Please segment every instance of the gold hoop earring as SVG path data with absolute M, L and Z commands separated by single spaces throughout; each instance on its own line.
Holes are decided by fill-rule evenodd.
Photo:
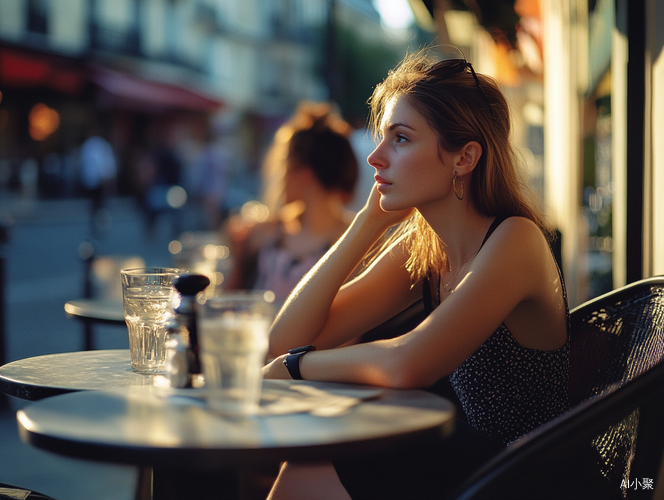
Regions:
M 461 193 L 460 196 L 457 190 L 456 183 L 457 175 L 455 172 L 453 179 L 453 189 L 456 196 L 459 201 L 463 200 L 464 194 L 464 183 L 462 180 L 460 181 L 461 185 L 461 190 L 460 188 Z

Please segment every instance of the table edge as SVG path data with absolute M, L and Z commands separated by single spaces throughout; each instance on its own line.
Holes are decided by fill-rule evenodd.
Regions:
M 64 305 L 64 310 L 67 316 L 81 321 L 101 323 L 121 326 L 126 324 L 124 317 L 124 314 L 122 318 L 111 315 L 102 314 L 98 315 L 88 315 L 83 313 L 80 310 L 85 303 L 97 300 L 95 299 L 88 299 L 80 298 L 78 299 L 67 300 Z M 114 302 L 118 302 L 116 301 L 109 301 L 109 303 Z
M 17 419 L 19 435 L 22 441 L 37 448 L 65 457 L 89 460 L 100 463 L 112 463 L 125 465 L 148 466 L 162 469 L 193 470 L 230 470 L 275 465 L 285 461 L 309 461 L 334 460 L 356 456 L 365 456 L 376 455 L 388 450 L 393 451 L 403 447 L 431 443 L 432 440 L 443 440 L 453 432 L 455 427 L 455 411 L 452 407 L 450 416 L 442 423 L 428 428 L 396 434 L 388 437 L 382 436 L 323 444 L 257 448 L 229 448 L 224 450 L 189 447 L 184 448 L 117 445 L 110 443 L 89 443 L 79 439 L 55 437 L 31 431 L 22 421 L 23 410 L 17 411 Z

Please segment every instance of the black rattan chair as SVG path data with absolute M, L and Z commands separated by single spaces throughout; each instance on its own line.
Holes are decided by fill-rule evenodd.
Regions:
M 657 484 L 657 477 L 663 474 L 664 430 L 664 276 L 642 280 L 615 290 L 575 308 L 572 312 L 570 383 L 571 411 L 537 429 L 509 447 L 475 473 L 452 496 L 455 500 L 506 499 L 531 499 L 535 500 L 570 499 L 598 500 L 652 498 L 654 494 L 664 495 L 664 484 Z

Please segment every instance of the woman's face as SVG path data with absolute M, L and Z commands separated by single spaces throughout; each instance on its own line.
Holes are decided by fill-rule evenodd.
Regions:
M 453 155 L 444 151 L 439 147 L 438 136 L 422 116 L 409 103 L 405 96 L 395 96 L 387 105 L 380 127 L 381 140 L 376 148 L 368 157 L 368 161 L 376 170 L 375 178 L 381 197 L 381 208 L 386 211 L 393 211 L 415 207 L 422 212 L 428 205 L 439 202 L 450 194 L 452 188 L 453 166 L 452 159 Z
M 298 161 L 293 158 L 287 158 L 286 163 L 286 169 L 284 177 L 284 185 L 285 203 L 289 203 L 300 200 L 302 199 L 303 189 L 305 186 L 305 168 Z

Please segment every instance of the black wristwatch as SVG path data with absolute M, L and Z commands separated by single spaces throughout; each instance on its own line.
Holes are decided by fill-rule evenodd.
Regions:
M 302 380 L 302 378 L 299 365 L 301 357 L 308 352 L 316 350 L 315 345 L 306 345 L 289 350 L 289 355 L 285 358 L 284 358 L 283 362 L 292 378 L 292 379 L 297 380 Z

